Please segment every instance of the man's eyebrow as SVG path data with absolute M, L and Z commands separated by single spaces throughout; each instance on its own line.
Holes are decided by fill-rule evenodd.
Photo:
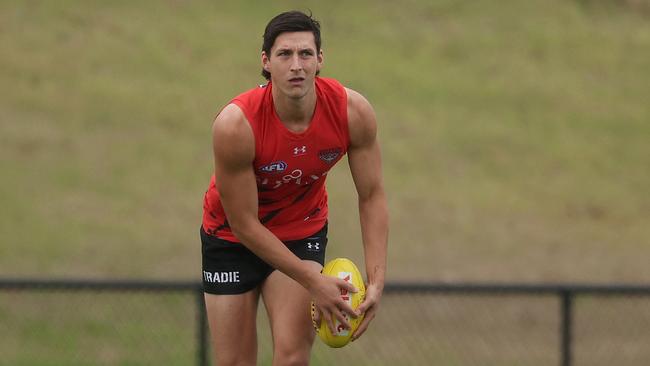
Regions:
M 282 47 L 278 47 L 275 51 L 275 53 L 283 52 L 284 51 L 293 52 L 293 48 L 292 47 L 284 46 L 280 46 Z M 312 47 L 306 46 L 308 47 L 299 47 L 297 51 L 299 52 L 303 52 L 308 51 L 314 53 L 316 52 L 314 48 Z

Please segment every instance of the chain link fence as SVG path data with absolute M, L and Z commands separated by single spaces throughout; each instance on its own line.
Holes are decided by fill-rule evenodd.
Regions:
M 202 304 L 203 298 L 196 283 L 111 282 L 99 281 L 60 281 L 54 282 L 7 281 L 0 285 L 0 365 L 187 365 L 206 364 L 202 361 L 207 333 L 203 333 L 205 320 Z
M 317 340 L 314 347 L 312 365 L 487 365 L 640 366 L 650 365 L 650 286 L 570 286 L 482 285 L 388 284 L 382 300 L 380 314 L 363 337 L 343 349 L 330 349 Z M 51 282 L 0 280 L 0 365 L 210 365 L 208 339 L 201 289 L 198 283 L 63 281 Z M 260 305 L 258 365 L 271 365 L 272 349 L 266 316 Z

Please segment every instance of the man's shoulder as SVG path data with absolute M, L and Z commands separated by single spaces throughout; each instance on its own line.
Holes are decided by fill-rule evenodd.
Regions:
M 212 128 L 212 134 L 214 143 L 215 151 L 223 159 L 230 159 L 231 162 L 241 159 L 244 161 L 252 160 L 251 155 L 254 154 L 254 140 L 251 128 L 247 122 L 243 112 L 237 104 L 228 104 L 214 120 Z
M 247 123 L 246 122 L 246 118 L 244 113 L 240 106 L 235 103 L 230 103 L 225 106 L 217 116 L 213 124 L 213 132 L 218 132 L 222 134 L 245 133 Z
M 349 88 L 345 88 L 347 96 L 348 105 L 348 109 L 352 112 L 359 112 L 363 113 L 368 111 L 368 109 L 372 109 L 370 102 L 360 93 L 354 90 Z
M 376 133 L 376 118 L 374 110 L 372 106 L 366 98 L 361 94 L 351 89 L 345 88 L 348 96 L 348 116 L 351 145 L 356 146 L 365 145 L 370 141 L 374 140 Z

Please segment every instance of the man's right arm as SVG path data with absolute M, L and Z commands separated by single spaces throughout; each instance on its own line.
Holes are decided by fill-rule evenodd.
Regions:
M 341 323 L 348 324 L 339 308 L 350 314 L 355 314 L 354 310 L 340 298 L 340 288 L 352 290 L 351 285 L 342 280 L 324 276 L 314 271 L 306 264 L 292 253 L 276 236 L 260 223 L 258 216 L 258 196 L 253 161 L 255 157 L 255 142 L 253 132 L 243 113 L 239 107 L 231 103 L 221 111 L 214 122 L 212 130 L 216 185 L 231 229 L 236 237 L 248 248 L 258 256 L 271 265 L 294 279 L 310 292 L 317 307 L 334 330 L 333 317 L 338 318 Z

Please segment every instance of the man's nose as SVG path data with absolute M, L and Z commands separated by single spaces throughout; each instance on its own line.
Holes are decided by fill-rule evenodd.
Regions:
M 300 59 L 298 55 L 294 55 L 292 58 L 291 65 L 291 71 L 298 71 L 302 70 L 302 65 L 300 61 Z

